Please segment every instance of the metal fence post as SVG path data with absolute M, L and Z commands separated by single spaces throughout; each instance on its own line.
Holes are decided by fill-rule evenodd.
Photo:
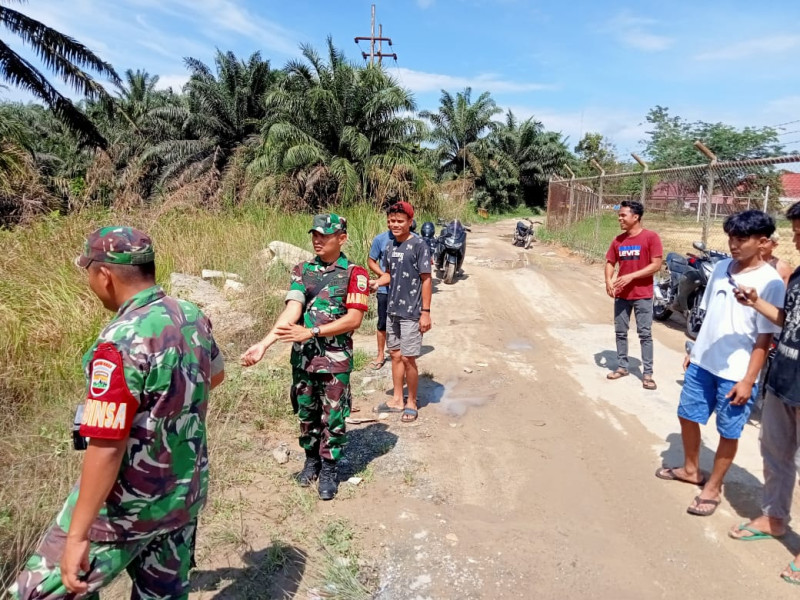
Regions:
M 648 164 L 644 161 L 635 153 L 631 153 L 631 155 L 643 168 L 641 179 L 641 184 L 640 201 L 643 206 L 645 205 L 646 196 L 647 178 L 647 172 L 649 168 Z
M 715 154 L 708 149 L 700 140 L 694 142 L 695 148 L 706 156 L 709 160 L 707 176 L 706 204 L 702 232 L 702 243 L 708 245 L 708 235 L 710 227 L 711 213 L 711 204 L 713 200 L 714 178 L 714 168 L 717 162 L 717 158 Z
M 574 191 L 574 185 L 575 173 L 571 170 L 569 166 L 565 165 L 565 168 L 570 175 L 570 181 L 568 185 L 569 194 L 568 197 L 568 214 L 567 223 L 568 225 L 572 224 L 573 220 Z M 575 221 L 577 221 L 577 210 L 575 210 Z
M 597 209 L 595 213 L 595 233 L 594 240 L 596 244 L 599 240 L 600 218 L 603 200 L 603 192 L 605 171 L 599 163 L 594 159 L 592 159 L 591 163 L 593 167 L 599 171 L 599 182 L 597 198 Z

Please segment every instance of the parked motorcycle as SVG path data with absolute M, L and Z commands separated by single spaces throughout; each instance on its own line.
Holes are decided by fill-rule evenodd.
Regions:
M 523 221 L 519 221 L 517 222 L 514 234 L 513 245 L 527 249 L 531 247 L 534 240 L 534 224 L 542 225 L 541 221 L 534 221 L 526 218 L 527 224 Z
M 701 301 L 710 276 L 716 263 L 731 256 L 727 253 L 707 249 L 702 242 L 694 242 L 693 247 L 699 251 L 700 255 L 690 253 L 686 256 L 673 252 L 668 254 L 661 271 L 656 277 L 654 284 L 653 309 L 653 318 L 660 321 L 667 321 L 674 311 L 681 313 L 686 317 L 686 331 L 691 338 L 695 338 L 701 326 L 704 315 L 700 307 Z
M 428 247 L 433 262 L 437 241 L 435 235 L 435 227 L 433 223 L 428 221 L 423 223 L 420 233 L 421 238 L 425 241 Z
M 436 269 L 443 273 L 442 280 L 447 284 L 452 284 L 455 280 L 456 274 L 461 268 L 464 260 L 466 248 L 466 233 L 471 230 L 456 219 L 444 225 L 436 242 L 436 249 L 434 258 Z

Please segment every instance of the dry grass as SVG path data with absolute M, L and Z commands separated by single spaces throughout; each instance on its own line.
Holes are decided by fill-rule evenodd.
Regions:
M 0 423 L 0 469 L 5 474 L 0 483 L 0 589 L 4 589 L 77 478 L 81 456 L 71 450 L 70 426 L 74 410 L 85 390 L 79 359 L 111 316 L 90 293 L 83 275 L 72 263 L 86 235 L 97 226 L 114 223 L 136 226 L 148 232 L 156 243 L 159 282 L 166 282 L 173 270 L 198 275 L 203 267 L 240 273 L 249 290 L 245 300 L 259 324 L 252 338 L 260 337 L 283 304 L 281 298 L 272 292 L 288 287 L 287 273 L 280 269 L 266 269 L 254 257 L 274 238 L 309 247 L 309 215 L 281 214 L 257 207 L 222 213 L 186 208 L 144 213 L 81 213 L 66 217 L 46 217 L 23 229 L 0 231 L 0 348 L 0 396 L 3 400 L 4 418 Z M 255 430 L 279 431 L 294 427 L 285 393 L 289 375 L 288 366 L 281 364 L 270 370 L 255 371 L 245 376 L 230 368 L 227 383 L 215 393 L 208 418 L 212 456 L 212 476 L 219 491 L 245 485 L 253 475 L 249 466 L 240 464 L 240 456 L 252 450 L 252 434 L 242 423 L 252 424 Z M 370 208 L 349 208 L 341 211 L 359 225 L 347 250 L 352 259 L 365 265 L 367 249 L 364 242 L 385 226 L 384 218 Z M 218 340 L 230 366 L 243 348 L 230 340 Z

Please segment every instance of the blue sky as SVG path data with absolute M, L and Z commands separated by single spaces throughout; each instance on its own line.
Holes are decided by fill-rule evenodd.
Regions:
M 470 84 L 475 96 L 488 89 L 501 107 L 510 108 L 521 117 L 535 116 L 548 128 L 563 132 L 573 147 L 583 132 L 597 131 L 608 137 L 623 155 L 639 148 L 647 126 L 643 117 L 656 104 L 668 106 L 673 114 L 692 120 L 721 121 L 740 127 L 784 124 L 781 138 L 790 150 L 800 149 L 800 83 L 796 67 L 800 41 L 800 2 L 788 0 L 755 3 L 749 0 L 648 2 L 491 0 L 385 0 L 376 2 L 377 22 L 382 23 L 384 35 L 392 38 L 399 61 L 387 62 L 387 70 L 414 94 L 419 108 L 436 109 L 442 87 L 453 93 Z M 307 42 L 322 50 L 329 33 L 353 60 L 361 57 L 353 38 L 370 34 L 370 0 L 30 0 L 20 10 L 78 39 L 113 64 L 120 74 L 127 68 L 142 68 L 161 76 L 161 85 L 179 86 L 188 79 L 182 57 L 190 56 L 211 63 L 216 47 L 245 57 L 257 49 L 277 67 L 298 56 L 298 44 Z M 5 98 L 21 99 L 19 92 L 4 91 Z

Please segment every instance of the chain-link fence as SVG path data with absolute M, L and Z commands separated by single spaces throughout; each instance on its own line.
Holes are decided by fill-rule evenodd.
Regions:
M 585 254 L 598 258 L 604 255 L 613 237 L 620 233 L 615 213 L 619 203 L 625 199 L 641 201 L 645 206 L 644 225 L 660 234 L 666 251 L 691 252 L 693 241 L 702 241 L 709 248 L 727 251 L 727 237 L 722 230 L 722 221 L 726 216 L 748 209 L 762 209 L 778 218 L 789 204 L 800 199 L 783 196 L 782 180 L 785 172 L 779 165 L 800 162 L 800 154 L 777 157 L 705 164 L 650 170 L 644 165 L 640 171 L 609 174 L 602 173 L 595 177 L 552 178 L 549 186 L 546 225 L 541 237 L 563 243 Z M 781 240 L 775 254 L 795 265 L 800 264 L 800 254 L 794 249 L 790 224 L 785 219 L 777 218 Z

